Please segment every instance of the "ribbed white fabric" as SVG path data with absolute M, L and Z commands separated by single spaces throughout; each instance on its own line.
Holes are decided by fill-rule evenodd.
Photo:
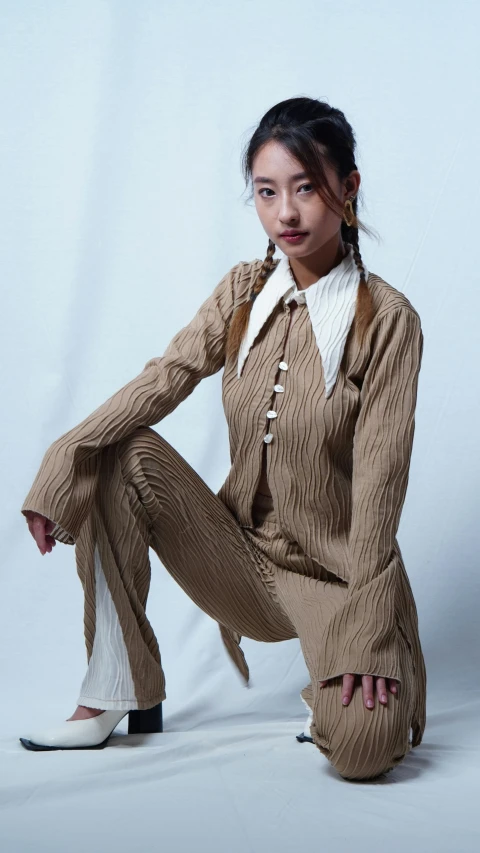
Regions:
M 298 302 L 306 302 L 322 362 L 325 384 L 325 393 L 327 397 L 332 393 L 342 358 L 347 336 L 354 318 L 360 273 L 356 265 L 353 253 L 353 246 L 347 243 L 347 253 L 340 263 L 327 274 L 305 289 L 298 291 L 292 272 L 288 256 L 282 257 L 254 302 L 250 314 L 248 327 L 239 350 L 237 376 L 241 376 L 242 369 L 249 352 L 258 334 L 279 301 L 284 296 L 286 303 L 295 298 Z M 366 278 L 368 279 L 368 271 L 365 267 Z
M 309 706 L 306 702 L 302 696 L 300 696 L 303 703 L 308 712 L 308 716 L 303 729 L 303 733 L 308 736 L 310 736 L 310 728 L 313 722 L 313 714 Z
M 93 647 L 86 675 L 76 704 L 103 710 L 132 710 L 138 708 L 128 655 L 117 613 L 102 568 L 98 548 L 95 548 L 95 564 L 96 594 L 95 598 L 96 614 L 95 633 Z

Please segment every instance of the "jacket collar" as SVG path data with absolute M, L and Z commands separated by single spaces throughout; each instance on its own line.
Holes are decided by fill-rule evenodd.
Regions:
M 252 346 L 261 329 L 282 297 L 288 302 L 299 293 L 299 301 L 306 302 L 312 326 L 321 358 L 325 382 L 325 393 L 327 397 L 332 393 L 342 358 L 347 336 L 354 318 L 360 274 L 355 262 L 352 244 L 347 244 L 347 253 L 343 260 L 326 275 L 322 277 L 303 291 L 298 291 L 290 266 L 288 256 L 282 256 L 252 306 L 247 330 L 239 350 L 237 374 L 240 378 L 245 361 Z M 368 271 L 365 267 L 366 278 L 368 279 Z

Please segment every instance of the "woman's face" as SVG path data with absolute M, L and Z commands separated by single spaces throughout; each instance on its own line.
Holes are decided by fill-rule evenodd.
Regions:
M 321 251 L 324 246 L 340 240 L 341 217 L 330 209 L 309 182 L 302 166 L 283 145 L 273 140 L 264 144 L 255 156 L 252 172 L 255 206 L 262 225 L 269 238 L 290 258 L 300 258 Z M 343 206 L 344 200 L 357 194 L 360 178 L 358 171 L 353 171 L 345 182 L 341 183 L 331 165 L 325 164 L 325 170 L 330 186 Z M 295 241 L 288 240 L 283 232 L 289 230 L 305 232 L 304 236 Z

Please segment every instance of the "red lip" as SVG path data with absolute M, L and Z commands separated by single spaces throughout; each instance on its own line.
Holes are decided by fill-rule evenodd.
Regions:
M 307 232 L 295 230 L 288 230 L 281 233 L 280 236 L 294 236 L 306 234 L 309 232 Z

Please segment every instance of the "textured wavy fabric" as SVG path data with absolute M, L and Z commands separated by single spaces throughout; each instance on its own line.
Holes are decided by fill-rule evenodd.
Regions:
M 140 374 L 49 448 L 22 508 L 38 511 L 56 523 L 54 534 L 60 541 L 74 543 L 90 515 L 98 489 L 100 451 L 131 435 L 138 427 L 156 424 L 188 396 L 200 380 L 224 368 L 222 392 L 230 439 L 231 469 L 217 495 L 264 558 L 293 572 L 319 579 L 318 571 L 326 573 L 344 592 L 317 627 L 315 648 L 309 666 L 319 680 L 334 679 L 346 672 L 367 673 L 405 680 L 406 655 L 410 656 L 414 672 L 412 710 L 413 744 L 419 743 L 424 729 L 426 681 L 415 604 L 396 536 L 406 492 L 414 431 L 414 415 L 424 339 L 419 316 L 405 295 L 371 272 L 367 280 L 376 313 L 361 347 L 352 333 L 348 334 L 333 391 L 327 398 L 323 364 L 307 306 L 301 304 L 289 335 L 290 305 L 280 298 L 257 335 L 239 377 L 236 360 L 225 360 L 226 333 L 235 307 L 248 299 L 250 287 L 263 261 L 239 262 L 224 276 L 190 323 L 174 336 L 163 356 L 150 360 Z M 275 534 L 259 542 L 253 518 L 254 500 L 264 458 L 275 518 Z M 233 618 L 223 623 L 224 640 L 230 628 L 229 650 L 234 658 L 239 639 Z
M 347 253 L 340 263 L 324 276 L 304 290 L 298 290 L 287 256 L 281 257 L 262 290 L 254 301 L 250 315 L 248 327 L 239 351 L 238 364 L 238 376 L 241 375 L 243 365 L 256 338 L 278 301 L 283 296 L 286 305 L 294 298 L 300 304 L 306 303 L 322 361 L 324 376 L 326 398 L 332 393 L 340 365 L 347 336 L 354 318 L 360 274 L 355 261 L 352 246 L 347 244 Z M 364 265 L 366 279 L 369 272 Z
M 114 687 L 115 699 L 110 700 L 109 708 L 150 707 L 165 699 L 165 681 L 156 641 L 144 610 L 150 578 L 149 547 L 153 548 L 168 571 L 195 603 L 219 623 L 226 648 L 246 680 L 250 673 L 238 641 L 243 635 L 267 643 L 299 637 L 312 682 L 301 694 L 312 710 L 311 734 L 319 750 L 348 778 L 370 778 L 390 769 L 410 751 L 409 738 L 415 682 L 410 655 L 405 653 L 401 661 L 402 682 L 400 694 L 372 711 L 362 710 L 358 686 L 351 709 L 341 705 L 341 679 L 332 679 L 326 688 L 319 688 L 316 651 L 326 625 L 346 597 L 346 585 L 338 582 L 306 556 L 303 565 L 306 575 L 293 570 L 288 554 L 276 565 L 266 555 L 269 545 L 279 534 L 272 499 L 257 496 L 254 505 L 256 530 L 247 532 L 175 449 L 150 428 L 138 429 L 121 441 L 99 451 L 99 476 L 92 507 L 76 541 L 77 566 L 85 587 L 86 639 L 91 653 L 86 681 L 104 693 Z M 128 662 L 112 641 L 106 644 L 100 657 L 94 653 L 105 632 L 101 626 L 106 620 L 111 633 L 113 613 L 98 612 L 112 601 L 128 654 Z M 93 587 L 104 576 L 110 594 L 99 593 Z M 131 671 L 136 697 L 132 704 L 128 675 Z M 113 654 L 111 667 L 116 683 L 109 676 L 108 658 Z M 107 676 L 102 688 L 102 672 Z

